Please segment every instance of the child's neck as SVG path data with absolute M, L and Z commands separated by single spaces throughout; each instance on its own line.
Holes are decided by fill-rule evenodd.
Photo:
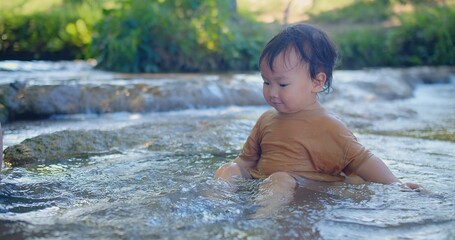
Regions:
M 323 106 L 318 102 L 320 101 L 315 100 L 314 103 L 311 104 L 307 106 L 303 109 L 302 109 L 303 111 L 314 110 L 323 108 Z
M 281 114 L 288 115 L 290 115 L 300 113 L 307 111 L 318 110 L 324 109 L 322 105 L 316 100 L 315 102 L 310 104 L 299 110 L 295 112 L 285 113 L 277 111 Z

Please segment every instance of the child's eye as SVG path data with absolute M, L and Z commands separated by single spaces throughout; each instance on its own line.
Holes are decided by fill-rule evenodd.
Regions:
M 290 84 L 279 84 L 280 87 L 284 87 L 283 88 L 288 86 Z
M 265 82 L 264 80 L 263 84 L 266 85 L 270 85 L 270 83 L 269 82 Z

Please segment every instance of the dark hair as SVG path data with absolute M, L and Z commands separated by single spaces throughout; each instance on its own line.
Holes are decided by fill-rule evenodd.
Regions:
M 330 92 L 332 81 L 332 73 L 337 60 L 337 50 L 335 45 L 325 32 L 314 26 L 307 24 L 295 24 L 285 28 L 268 42 L 263 50 L 259 60 L 259 66 L 264 59 L 266 59 L 269 67 L 273 72 L 273 64 L 275 59 L 280 53 L 284 52 L 285 55 L 288 50 L 295 50 L 300 56 L 301 60 L 309 64 L 309 70 L 311 78 L 314 79 L 319 72 L 323 72 L 326 74 L 327 78 L 322 92 Z

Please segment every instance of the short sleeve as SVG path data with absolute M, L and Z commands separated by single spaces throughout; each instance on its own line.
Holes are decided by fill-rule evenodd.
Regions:
M 352 137 L 350 141 L 348 142 L 346 150 L 344 159 L 345 161 L 345 167 L 342 172 L 344 172 L 348 175 L 354 172 L 361 165 L 368 159 L 372 157 L 373 154 L 357 141 L 357 139 L 353 134 Z
M 260 147 L 261 139 L 260 130 L 261 122 L 263 118 L 263 116 L 261 116 L 256 123 L 243 146 L 242 150 L 239 156 L 242 160 L 247 161 L 257 161 L 260 159 L 261 153 L 261 145 Z

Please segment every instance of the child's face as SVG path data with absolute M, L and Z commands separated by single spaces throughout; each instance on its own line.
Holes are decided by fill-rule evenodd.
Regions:
M 275 59 L 273 66 L 274 71 L 272 72 L 267 63 L 267 59 L 263 60 L 260 65 L 261 73 L 264 82 L 263 89 L 263 95 L 268 104 L 275 108 L 278 112 L 285 113 L 294 113 L 303 110 L 309 110 L 318 107 L 316 96 L 317 94 L 322 88 L 325 82 L 325 74 L 320 72 L 317 76 L 318 79 L 322 77 L 323 81 L 311 78 L 308 68 L 308 65 L 301 62 L 296 52 L 291 50 L 286 53 L 283 59 L 283 53 L 279 54 Z

